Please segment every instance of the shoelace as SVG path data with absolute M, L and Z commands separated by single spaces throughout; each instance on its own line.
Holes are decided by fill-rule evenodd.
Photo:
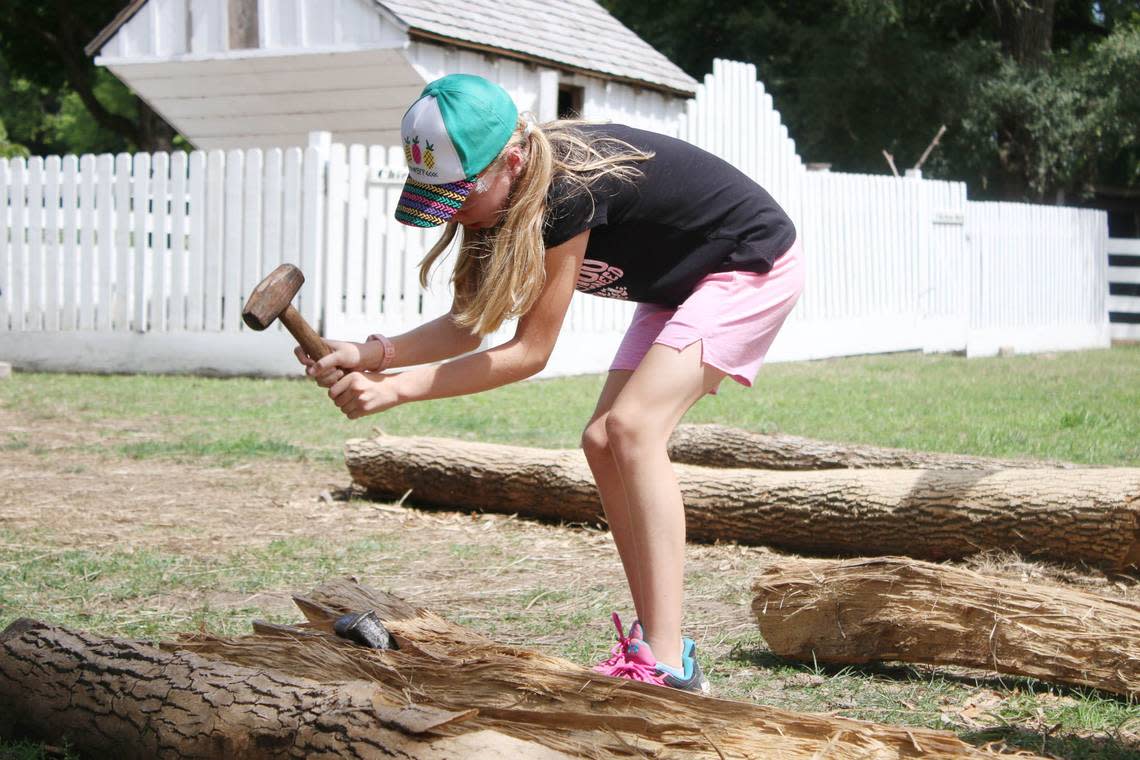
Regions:
M 619 615 L 613 611 L 612 616 L 618 636 L 618 642 L 611 651 L 611 657 L 605 661 L 595 666 L 594 670 L 610 676 L 660 685 L 665 685 L 665 676 L 654 667 L 641 662 L 635 661 L 629 658 L 629 646 L 632 640 L 624 634 Z
M 618 632 L 618 641 L 611 649 L 609 658 L 600 663 L 593 668 L 596 670 L 611 667 L 616 665 L 624 659 L 629 639 L 623 635 L 623 630 L 621 625 L 620 618 L 616 612 L 612 612 L 612 617 Z

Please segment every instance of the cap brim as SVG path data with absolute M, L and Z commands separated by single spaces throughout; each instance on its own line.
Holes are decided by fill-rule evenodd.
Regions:
M 457 182 L 438 185 L 427 185 L 408 178 L 405 184 L 395 212 L 395 217 L 399 222 L 416 227 L 434 227 L 448 222 L 458 211 L 475 186 L 475 182 L 471 180 L 461 180 Z

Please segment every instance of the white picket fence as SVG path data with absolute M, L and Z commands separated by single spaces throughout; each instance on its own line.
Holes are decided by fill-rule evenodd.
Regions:
M 446 265 L 425 290 L 418 283 L 418 262 L 438 232 L 414 230 L 394 222 L 392 213 L 406 172 L 399 148 L 330 145 L 327 133 L 316 133 L 307 148 L 0 160 L 0 358 L 21 367 L 54 370 L 256 373 L 296 373 L 289 336 L 278 328 L 254 334 L 239 319 L 245 296 L 278 262 L 295 262 L 309 278 L 298 299 L 300 310 L 326 337 L 360 339 L 372 331 L 399 333 L 449 308 Z M 807 171 L 752 67 L 719 60 L 677 129 L 681 136 L 733 162 L 771 191 L 796 221 L 806 254 L 807 290 L 769 355 L 773 361 L 904 350 L 965 351 L 971 355 L 1108 346 L 1106 221 L 1103 212 L 1047 207 L 968 202 L 964 183 Z M 546 375 L 604 370 L 631 314 L 631 304 L 577 294 Z M 489 342 L 509 336 L 508 327 Z
M 280 356 L 288 351 L 289 339 L 275 333 L 253 340 L 239 317 L 244 298 L 267 271 L 282 262 L 293 262 L 309 273 L 322 271 L 323 243 L 320 210 L 323 206 L 325 159 L 321 147 L 288 150 L 137 154 L 0 160 L 0 353 L 21 366 L 98 371 L 194 371 L 233 373 L 293 370 Z M 297 302 L 302 313 L 316 325 L 321 317 L 320 291 L 305 287 Z

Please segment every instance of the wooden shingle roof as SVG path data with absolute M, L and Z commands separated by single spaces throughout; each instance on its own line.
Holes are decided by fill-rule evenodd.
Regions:
M 447 43 L 594 74 L 684 96 L 695 94 L 697 82 L 621 23 L 593 0 L 363 0 L 375 3 L 377 10 L 396 18 L 412 38 Z M 125 7 L 86 47 L 86 53 L 94 56 L 149 0 L 129 0 Z
M 678 94 L 692 96 L 698 83 L 662 54 L 631 31 L 593 0 L 375 0 L 407 25 L 411 36 L 449 41 L 489 50 L 516 54 L 520 57 L 564 65 L 572 69 L 603 74 L 618 80 L 639 83 Z

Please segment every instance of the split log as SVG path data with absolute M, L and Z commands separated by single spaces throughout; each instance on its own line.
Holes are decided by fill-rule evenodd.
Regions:
M 1069 468 L 1075 465 L 1050 461 L 997 459 L 943 453 L 923 452 L 863 445 L 837 444 L 789 435 L 767 435 L 716 424 L 679 425 L 669 441 L 669 455 L 673 462 L 712 467 L 787 470 L 862 469 L 889 468 L 914 469 L 971 470 Z
M 957 558 L 990 549 L 1008 549 L 1049 559 L 1123 568 L 1140 560 L 1140 469 L 1115 468 L 1044 471 L 1012 470 L 992 471 L 851 470 L 796 473 L 675 465 L 686 508 L 688 538 L 697 541 L 729 541 L 770 546 L 800 553 L 867 555 L 894 554 L 934 560 Z M 581 451 L 557 451 L 440 439 L 383 436 L 346 442 L 346 463 L 354 481 L 379 499 L 409 496 L 417 504 L 458 509 L 477 509 L 568 522 L 598 523 L 604 520 L 593 479 Z
M 458 758 L 463 757 L 567 758 L 696 757 L 865 758 L 994 758 L 997 751 L 975 748 L 942 731 L 902 728 L 715 699 L 607 677 L 568 662 L 528 650 L 501 645 L 396 598 L 340 579 L 296 599 L 309 622 L 298 626 L 258 625 L 253 636 L 223 638 L 199 634 L 155 648 L 121 639 L 107 639 L 23 620 L 0 635 L 0 730 L 22 729 L 58 740 L 62 736 L 91 756 L 219 758 L 354 757 Z M 374 609 L 398 642 L 399 650 L 374 650 L 354 645 L 331 634 L 333 621 L 346 611 Z
M 1140 694 L 1140 605 L 1060 587 L 989 577 L 970 571 L 897 558 L 876 558 L 845 561 L 795 561 L 767 571 L 755 582 L 753 606 L 762 634 L 774 653 L 793 659 L 841 664 L 887 661 L 962 666 L 1036 678 L 1047 682 L 1095 688 L 1123 695 Z
M 347 675 L 343 682 L 292 677 L 274 669 L 245 667 L 214 661 L 183 650 L 171 653 L 135 641 L 104 638 L 24 619 L 11 624 L 0 636 L 0 736 L 30 736 L 56 742 L 65 740 L 86 755 L 125 758 L 285 758 L 289 757 L 450 758 L 509 752 L 544 758 L 568 758 L 564 754 L 490 730 L 440 737 L 451 722 L 467 720 L 474 712 L 402 704 L 368 683 Z

